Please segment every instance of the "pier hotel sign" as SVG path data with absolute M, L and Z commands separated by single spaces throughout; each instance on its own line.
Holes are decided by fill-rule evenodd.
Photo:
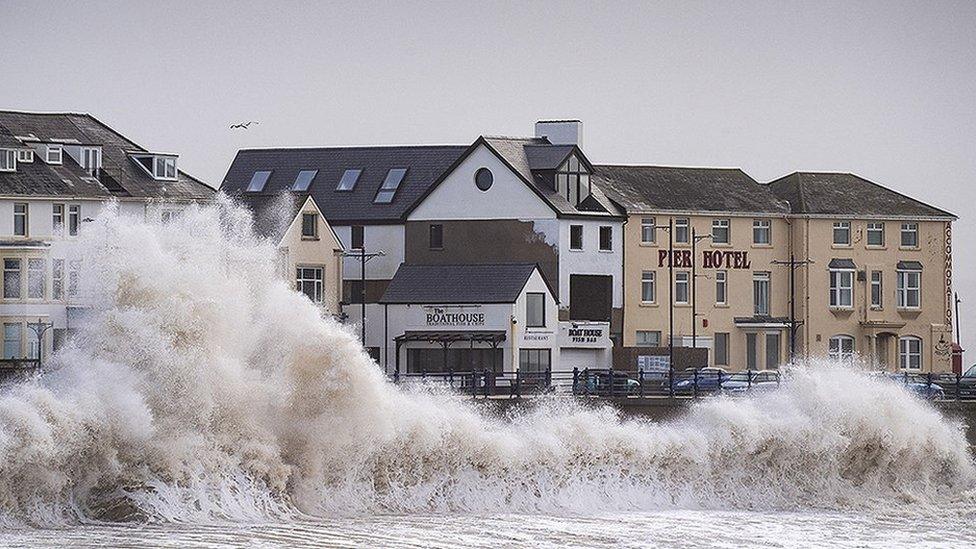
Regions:
M 701 254 L 701 260 L 698 265 L 703 268 L 726 269 L 751 269 L 751 263 L 747 251 L 733 250 L 726 251 L 720 250 L 703 250 Z M 674 268 L 693 268 L 693 258 L 691 250 L 675 250 L 671 254 Z M 660 250 L 658 254 L 658 267 L 668 267 L 669 250 Z

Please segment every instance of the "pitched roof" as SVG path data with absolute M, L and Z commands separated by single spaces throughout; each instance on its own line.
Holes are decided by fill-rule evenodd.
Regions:
M 505 264 L 425 265 L 401 264 L 388 286 L 380 302 L 385 303 L 417 304 L 514 303 L 537 267 L 534 263 L 513 263 Z
M 598 189 L 592 186 L 592 200 L 585 201 L 577 208 L 545 182 L 542 175 L 532 170 L 547 170 L 556 168 L 576 147 L 572 145 L 552 145 L 546 138 L 481 137 L 476 143 L 483 142 L 505 162 L 518 175 L 560 216 L 577 216 L 616 217 L 621 215 L 611 201 Z M 588 162 L 580 151 L 581 162 L 589 166 Z
M 248 149 L 239 151 L 221 184 L 221 190 L 229 194 L 276 195 L 291 188 L 301 170 L 318 170 L 308 190 L 325 216 L 332 224 L 401 222 L 407 211 L 428 189 L 461 155 L 468 147 L 454 145 L 414 146 Z M 375 203 L 374 199 L 389 171 L 394 168 L 403 168 L 407 170 L 392 201 L 387 204 Z M 261 193 L 246 193 L 245 189 L 256 171 L 272 171 Z M 348 191 L 337 191 L 337 186 L 345 171 L 354 169 L 362 170 L 354 188 Z
M 304 205 L 309 195 L 283 192 L 276 195 L 246 195 L 234 196 L 236 200 L 252 212 L 254 233 L 259 236 L 279 242 Z
M 856 175 L 848 173 L 818 172 L 795 172 L 767 184 L 773 193 L 781 199 L 789 201 L 793 213 L 814 215 L 893 216 L 954 218 L 955 215 L 912 198 Z
M 179 170 L 176 181 L 157 181 L 136 164 L 127 151 L 150 152 L 88 114 L 74 113 L 31 113 L 11 111 L 0 111 L 0 137 L 0 142 L 9 143 L 9 136 L 29 139 L 23 144 L 16 138 L 19 148 L 26 148 L 31 141 L 60 143 L 67 146 L 83 144 L 101 146 L 103 173 L 99 181 L 94 179 L 67 154 L 63 154 L 63 164 L 50 166 L 37 157 L 32 163 L 18 163 L 16 172 L 0 172 L 0 196 L 52 196 L 76 198 L 157 198 L 187 200 L 213 198 L 214 189 Z
M 773 195 L 766 186 L 760 184 L 740 169 L 613 165 L 594 165 L 594 183 L 601 188 L 611 200 L 630 213 L 664 210 L 683 211 L 762 213 L 789 213 L 788 206 Z

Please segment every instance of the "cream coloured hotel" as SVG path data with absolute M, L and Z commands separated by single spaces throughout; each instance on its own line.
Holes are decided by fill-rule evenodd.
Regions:
M 597 166 L 597 181 L 628 217 L 625 225 L 623 346 L 666 348 L 669 334 L 674 346 L 708 348 L 708 364 L 733 370 L 775 368 L 795 357 L 828 356 L 846 361 L 859 357 L 873 368 L 891 371 L 946 372 L 951 369 L 951 224 L 955 216 L 850 173 L 795 173 L 762 185 L 740 170 L 643 166 Z

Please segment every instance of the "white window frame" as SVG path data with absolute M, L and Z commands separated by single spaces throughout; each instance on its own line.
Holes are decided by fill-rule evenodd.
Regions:
M 715 305 L 727 305 L 728 301 L 728 284 L 727 279 L 728 273 L 724 270 L 719 270 L 715 272 Z
M 45 149 L 45 163 L 53 165 L 61 165 L 63 162 L 63 147 L 60 145 L 47 145 Z M 54 153 L 54 158 L 52 158 L 52 153 Z
M 14 203 L 13 228 L 13 236 L 27 237 L 30 233 L 29 222 L 29 203 Z M 23 228 L 23 232 L 17 232 L 18 218 L 22 218 Z M 22 212 L 17 210 L 22 208 Z
M 753 278 L 754 300 L 754 314 L 757 316 L 771 316 L 771 272 L 753 272 Z M 759 290 L 765 285 L 765 293 Z
M 3 358 L 8 359 L 17 359 L 24 358 L 23 347 L 23 334 L 24 330 L 22 322 L 3 322 Z M 12 338 L 8 338 L 7 326 L 16 326 L 16 340 Z M 15 353 L 7 353 L 8 342 L 9 343 L 15 344 L 17 348 Z
M 657 226 L 655 217 L 642 217 L 641 224 L 641 244 L 656 244 L 656 236 Z
M 898 296 L 897 305 L 899 309 L 904 309 L 915 310 L 921 308 L 921 271 L 917 270 L 897 270 L 897 294 Z M 915 303 L 911 304 L 913 294 L 915 298 Z
M 308 297 L 308 295 L 305 291 L 305 284 L 311 284 L 313 293 L 311 299 L 313 303 L 320 304 L 323 302 L 323 294 L 325 275 L 325 270 L 323 266 L 309 265 L 296 265 L 295 281 L 297 291 Z M 305 271 L 312 271 L 312 278 L 305 278 Z
M 652 304 L 657 302 L 656 295 L 656 271 L 642 271 L 641 280 L 641 302 L 647 304 Z M 647 299 L 649 293 L 650 299 Z
M 43 258 L 28 258 L 26 271 L 27 275 L 26 294 L 26 299 L 37 300 L 44 300 L 46 296 L 47 268 L 47 261 Z M 33 291 L 39 288 L 39 295 Z
M 682 244 L 686 244 L 690 242 L 690 218 L 675 218 L 673 225 L 674 234 L 673 239 L 674 243 Z M 682 232 L 678 229 L 683 229 L 683 238 L 679 240 L 678 236 Z
M 835 309 L 853 309 L 853 291 L 855 271 L 851 269 L 829 269 L 829 307 Z
M 17 152 L 16 159 L 18 163 L 33 163 L 34 159 L 34 151 L 31 149 L 18 149 Z
M 851 229 L 852 229 L 850 221 L 838 221 L 833 223 L 832 236 L 832 242 L 834 246 L 842 246 L 847 247 L 851 246 L 852 238 Z M 846 232 L 846 242 L 838 242 L 837 237 L 837 230 L 842 230 Z
M 909 335 L 900 337 L 898 341 L 899 367 L 901 370 L 916 371 L 921 371 L 923 366 L 923 343 L 921 338 Z M 912 358 L 917 359 L 917 366 L 912 367 Z M 917 349 L 913 351 L 912 346 L 913 343 L 917 345 Z
M 917 249 L 919 246 L 919 228 L 918 223 L 907 222 L 901 224 L 899 244 L 901 248 L 910 249 Z M 905 236 L 908 234 L 913 235 L 914 243 L 913 245 L 905 245 Z
M 856 342 L 854 337 L 846 334 L 840 334 L 830 337 L 828 344 L 828 357 L 833 360 L 837 360 L 845 362 L 853 362 L 856 351 Z
M 662 335 L 661 331 L 655 330 L 637 330 L 635 333 L 635 345 L 639 347 L 660 347 Z M 656 343 L 653 341 L 656 337 Z
M 68 204 L 68 232 L 69 236 L 77 236 L 80 228 L 81 218 L 81 208 L 80 204 Z
M 679 304 L 686 304 L 690 303 L 690 271 L 674 271 L 674 303 Z M 683 288 L 684 298 L 681 298 L 681 292 L 679 292 L 679 288 Z
M 584 225 L 580 224 L 569 224 L 569 247 L 570 251 L 581 251 L 584 249 L 585 241 L 585 230 Z M 579 228 L 580 241 L 578 247 L 574 247 L 573 240 L 573 236 L 574 228 Z
M 153 158 L 153 177 L 158 180 L 176 180 L 178 172 L 177 169 L 177 157 L 173 156 L 167 156 L 155 155 Z
M 65 281 L 65 260 L 61 258 L 54 258 L 52 261 L 52 300 L 59 301 L 64 299 L 65 291 L 64 283 Z
M 885 226 L 884 222 L 868 222 L 866 229 L 866 237 L 865 246 L 873 248 L 883 248 L 885 245 Z M 880 243 L 876 244 L 871 243 L 872 232 L 876 234 L 880 233 Z
M 302 212 L 301 217 L 301 238 L 304 240 L 319 240 L 318 227 L 319 215 L 315 212 Z M 314 219 L 312 227 L 312 234 L 305 234 L 305 221 L 308 216 L 314 216 Z
M 17 151 L 14 149 L 0 149 L 0 172 L 15 172 L 17 165 Z
M 525 303 L 526 307 L 525 318 L 525 324 L 527 328 L 544 328 L 547 324 L 547 310 L 546 312 L 547 303 L 546 294 L 543 292 L 527 292 Z M 530 314 L 532 310 L 530 301 L 537 298 L 541 300 L 541 306 L 540 310 L 541 314 L 541 319 L 531 319 Z
M 884 301 L 883 293 L 884 289 L 883 276 L 883 271 L 877 270 L 870 271 L 870 282 L 871 292 L 870 296 L 872 309 L 882 309 Z
M 726 218 L 712 220 L 711 235 L 712 243 L 721 245 L 730 244 L 731 239 L 730 220 Z M 716 230 L 720 233 L 724 230 L 724 240 L 720 239 L 716 237 Z
M 753 244 L 759 246 L 771 246 L 771 220 L 767 219 L 755 219 L 753 222 Z M 765 241 L 762 241 L 756 236 L 760 234 L 765 234 Z
M 3 277 L 2 275 L 3 289 L 3 299 L 8 300 L 20 300 L 23 295 L 23 259 L 11 257 L 2 258 Z M 8 288 L 8 273 L 12 278 L 16 278 L 16 287 L 12 284 Z M 12 266 L 8 268 L 8 262 Z M 14 263 L 17 267 L 13 267 Z

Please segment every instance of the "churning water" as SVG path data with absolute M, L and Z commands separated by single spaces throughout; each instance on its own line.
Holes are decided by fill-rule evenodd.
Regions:
M 0 396 L 0 544 L 292 545 L 296 544 L 457 546 L 508 545 L 742 545 L 750 543 L 879 546 L 919 543 L 950 545 L 975 540 L 963 527 L 976 515 L 976 469 L 961 427 L 892 384 L 824 363 L 796 367 L 781 389 L 758 397 L 704 401 L 679 419 L 664 423 L 624 418 L 609 408 L 587 408 L 554 399 L 516 415 L 495 418 L 450 395 L 403 391 L 389 384 L 345 328 L 328 319 L 277 275 L 273 245 L 248 236 L 248 213 L 224 201 L 214 206 L 190 208 L 179 220 L 163 226 L 109 212 L 85 227 L 80 242 L 84 263 L 81 290 L 95 305 L 84 328 L 38 378 L 5 388 Z

